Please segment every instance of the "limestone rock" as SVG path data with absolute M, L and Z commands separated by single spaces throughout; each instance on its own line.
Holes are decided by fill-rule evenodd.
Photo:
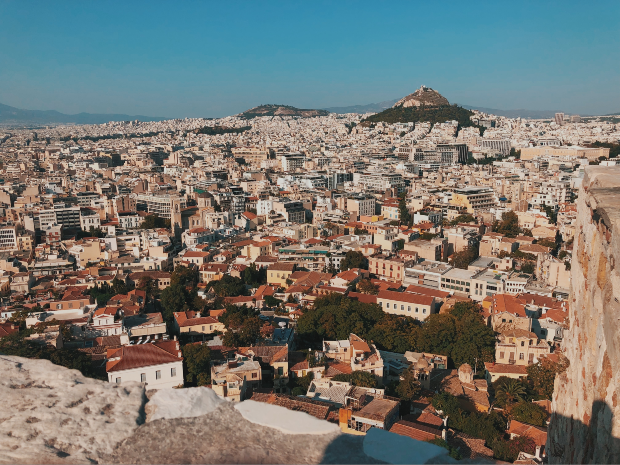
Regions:
M 579 193 L 576 230 L 572 264 L 572 288 L 569 303 L 570 330 L 566 332 L 563 343 L 570 365 L 566 372 L 556 378 L 547 448 L 550 463 L 620 463 L 620 319 L 620 274 L 616 266 L 620 256 L 620 167 L 588 167 Z
M 400 107 L 418 107 L 424 105 L 427 107 L 449 105 L 449 101 L 438 92 L 426 86 L 422 86 L 414 92 L 404 97 L 394 104 L 393 108 Z
M 145 399 L 143 388 L 139 384 L 121 386 L 85 377 L 78 370 L 69 370 L 45 360 L 33 360 L 0 355 L 0 397 L 2 404 L 0 411 L 0 463 L 83 463 L 98 459 L 105 454 L 111 453 L 118 443 L 132 434 L 144 420 L 143 406 Z

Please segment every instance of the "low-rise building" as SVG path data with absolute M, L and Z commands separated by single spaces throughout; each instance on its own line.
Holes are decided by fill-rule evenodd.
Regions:
M 171 388 L 183 385 L 183 358 L 178 341 L 160 341 L 162 342 L 126 346 L 116 349 L 108 349 L 106 356 L 106 370 L 109 382 L 119 384 L 130 382 L 140 382 L 149 389 Z

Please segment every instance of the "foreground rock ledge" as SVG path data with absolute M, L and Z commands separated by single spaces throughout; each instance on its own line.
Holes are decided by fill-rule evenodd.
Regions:
M 267 412 L 269 419 L 257 418 L 253 419 L 270 427 L 253 422 L 249 404 L 238 410 L 234 404 L 219 401 L 208 388 L 196 388 L 157 393 L 148 403 L 143 387 L 137 384 L 120 386 L 82 376 L 79 372 L 54 365 L 48 361 L 0 355 L 0 395 L 3 401 L 0 417 L 0 463 L 64 463 L 164 463 L 169 464 L 194 463 L 456 463 L 442 448 L 380 430 L 371 430 L 367 436 L 354 436 L 343 434 L 331 424 L 317 430 L 316 419 L 301 412 L 282 412 L 280 407 L 264 404 L 254 405 L 254 412 Z M 299 425 L 309 424 L 307 435 Z M 146 421 L 146 411 L 151 421 Z

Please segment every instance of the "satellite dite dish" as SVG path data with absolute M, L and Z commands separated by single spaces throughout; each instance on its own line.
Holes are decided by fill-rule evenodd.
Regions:
M 287 325 L 287 323 L 285 322 L 279 322 L 278 324 L 281 328 L 285 328 Z

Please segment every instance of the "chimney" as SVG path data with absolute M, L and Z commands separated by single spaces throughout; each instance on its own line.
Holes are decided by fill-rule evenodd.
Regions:
M 535 451 L 535 457 L 537 460 L 541 460 L 541 446 L 537 445 Z

